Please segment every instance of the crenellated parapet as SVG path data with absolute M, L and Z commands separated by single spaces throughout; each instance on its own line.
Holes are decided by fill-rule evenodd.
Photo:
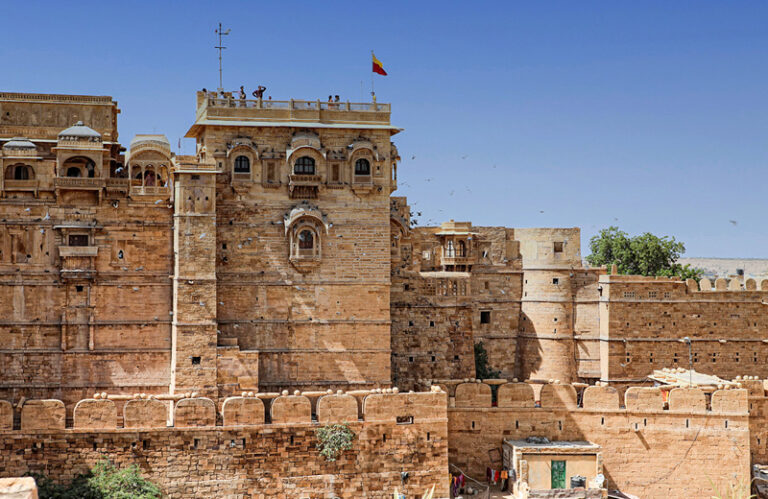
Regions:
M 185 428 L 196 427 L 278 425 L 349 423 L 366 422 L 406 424 L 445 421 L 447 417 L 447 395 L 436 386 L 431 392 L 401 393 L 395 389 L 381 390 L 363 390 L 348 392 L 297 392 L 291 395 L 287 393 L 253 393 L 227 398 L 221 406 L 220 415 L 214 400 L 198 396 L 161 400 L 153 396 L 131 398 L 124 403 L 122 410 L 122 428 L 129 429 Z M 120 429 L 117 406 L 109 396 L 78 401 L 75 407 L 72 430 L 104 431 Z M 64 402 L 56 400 L 26 400 L 21 409 L 20 431 L 66 430 Z M 8 402 L 0 400 L 0 431 L 13 431 L 13 406 Z M 121 400 L 123 396 L 112 397 Z
M 700 388 L 674 388 L 665 391 L 658 387 L 631 387 L 627 389 L 622 401 L 616 388 L 610 386 L 556 383 L 538 384 L 492 380 L 481 381 L 441 380 L 442 389 L 451 394 L 449 407 L 459 409 L 485 409 L 504 410 L 533 409 L 537 411 L 602 412 L 693 414 L 711 413 L 747 416 L 749 390 L 745 388 L 723 389 L 708 392 Z M 496 391 L 495 400 L 492 400 L 492 385 Z

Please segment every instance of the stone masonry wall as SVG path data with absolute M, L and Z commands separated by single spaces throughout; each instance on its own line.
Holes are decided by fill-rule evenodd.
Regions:
M 586 440 L 601 446 L 607 486 L 645 498 L 708 497 L 715 494 L 709 479 L 722 490 L 724 485 L 749 482 L 750 476 L 750 440 L 746 390 L 715 391 L 709 410 L 701 391 L 695 390 L 701 397 L 675 395 L 676 405 L 665 411 L 660 390 L 651 388 L 632 388 L 626 393 L 625 408 L 619 408 L 619 396 L 614 388 L 591 386 L 583 393 L 583 406 L 577 406 L 577 393 L 571 385 L 543 385 L 540 394 L 540 407 L 534 407 L 534 390 L 515 388 L 528 386 L 522 382 L 500 386 L 498 407 L 490 407 L 490 389 L 485 397 L 477 389 L 467 390 L 461 387 L 483 384 L 471 383 L 457 386 L 449 413 L 450 461 L 476 477 L 484 476 L 486 466 L 491 466 L 489 451 L 501 448 L 502 439 L 524 439 L 530 436 L 542 436 L 554 440 Z
M 741 289 L 741 282 L 718 279 L 713 290 L 708 280 L 702 280 L 702 289 L 693 281 L 688 283 L 677 280 L 648 278 L 639 276 L 601 276 L 600 321 L 601 375 L 603 380 L 620 381 L 642 378 L 654 370 L 666 367 L 688 367 L 688 346 L 681 341 L 685 336 L 691 339 L 693 368 L 698 372 L 713 374 L 726 379 L 744 375 L 768 377 L 768 318 L 764 303 L 768 298 L 768 289 L 759 290 L 756 281 L 747 282 L 747 289 Z M 768 280 L 762 284 L 768 288 Z
M 36 411 L 22 414 L 22 430 L 4 431 L 0 419 L 0 477 L 18 476 L 31 471 L 45 474 L 59 481 L 67 481 L 105 458 L 120 466 L 138 464 L 145 475 L 160 486 L 169 498 L 224 497 L 235 495 L 239 497 L 376 498 L 391 497 L 395 486 L 409 497 L 420 496 L 434 484 L 436 497 L 447 497 L 448 456 L 446 402 L 445 393 L 412 394 L 374 393 L 358 395 L 326 395 L 317 402 L 319 419 L 325 422 L 348 422 L 356 436 L 351 450 L 344 452 L 335 463 L 327 461 L 317 452 L 315 430 L 319 425 L 310 419 L 310 400 L 302 396 L 282 396 L 271 400 L 273 422 L 279 420 L 278 407 L 288 404 L 292 420 L 285 423 L 264 424 L 264 410 L 251 412 L 262 401 L 252 397 L 234 397 L 225 402 L 223 417 L 228 426 L 208 426 L 215 411 L 212 400 L 188 397 L 177 402 L 174 427 L 166 427 L 164 418 L 158 419 L 156 412 L 165 406 L 161 401 L 137 398 L 132 429 L 106 428 L 104 415 L 115 409 L 111 400 L 94 399 L 80 406 L 75 422 L 78 429 L 63 429 L 62 408 L 46 400 Z M 306 404 L 307 412 L 292 410 L 297 401 Z M 401 472 L 409 472 L 408 481 L 401 481 Z M 25 433 L 24 426 L 42 429 Z

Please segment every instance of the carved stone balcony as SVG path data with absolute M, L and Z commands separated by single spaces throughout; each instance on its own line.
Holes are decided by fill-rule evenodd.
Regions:
M 56 189 L 85 190 L 101 190 L 104 186 L 104 179 L 100 178 L 69 177 L 56 177 L 54 180 L 54 185 Z
M 4 179 L 4 191 L 26 191 L 37 192 L 39 188 L 39 181 L 36 179 L 19 180 L 11 179 Z
M 317 199 L 319 188 L 321 181 L 320 175 L 290 174 L 289 189 L 291 198 L 298 199 Z
M 94 262 L 98 252 L 98 246 L 61 246 L 58 248 L 61 261 L 61 277 L 68 279 L 92 279 L 95 274 L 95 267 Z
M 98 247 L 96 246 L 59 246 L 59 253 L 60 257 L 64 258 L 71 257 L 97 257 Z
M 441 256 L 441 265 L 472 265 L 476 262 L 476 258 L 472 256 Z
M 355 192 L 370 192 L 374 187 L 373 181 L 371 175 L 354 175 L 353 178 L 352 187 Z
M 108 192 L 121 193 L 127 194 L 130 188 L 131 180 L 127 178 L 106 178 L 105 181 L 105 187 Z

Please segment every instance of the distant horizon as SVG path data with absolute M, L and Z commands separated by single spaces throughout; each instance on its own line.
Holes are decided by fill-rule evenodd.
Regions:
M 320 99 L 339 94 L 342 101 L 370 101 L 372 48 L 389 76 L 374 75 L 378 101 L 392 103 L 392 124 L 405 130 L 392 138 L 401 153 L 396 196 L 406 196 L 414 211 L 421 211 L 420 225 L 437 225 L 452 218 L 483 226 L 532 227 L 581 227 L 583 255 L 591 237 L 612 224 L 631 234 L 649 232 L 683 241 L 689 255 L 768 257 L 768 233 L 764 219 L 768 176 L 768 68 L 764 63 L 768 49 L 768 3 L 748 1 L 725 4 L 715 1 L 630 4 L 598 1 L 576 4 L 560 1 L 545 5 L 498 1 L 474 5 L 426 0 L 418 3 L 393 1 L 384 6 L 345 1 L 327 5 L 254 4 L 239 1 L 170 3 L 166 2 L 122 4 L 86 2 L 64 9 L 54 2 L 33 2 L 37 14 L 27 22 L 7 22 L 0 36 L 4 65 L 0 88 L 22 92 L 112 96 L 123 110 L 117 121 L 123 145 L 139 133 L 165 134 L 176 154 L 194 154 L 194 140 L 181 138 L 195 119 L 194 91 L 219 86 L 215 28 L 220 20 L 232 32 L 224 39 L 224 87 L 228 91 L 265 85 L 273 100 Z M 30 4 L 6 5 L 6 19 L 28 19 Z

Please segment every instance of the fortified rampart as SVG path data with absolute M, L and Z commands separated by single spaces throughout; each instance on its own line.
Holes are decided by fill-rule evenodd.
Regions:
M 651 278 L 639 276 L 605 275 L 600 277 L 600 322 L 601 376 L 603 381 L 626 383 L 643 379 L 653 370 L 665 367 L 689 367 L 689 350 L 684 338 L 688 337 L 691 342 L 691 364 L 695 371 L 727 378 L 750 374 L 763 378 L 768 377 L 768 321 L 768 281 L 717 279 L 714 284 L 703 278 L 699 285 L 693 280 L 683 281 L 664 278 Z
M 493 449 L 500 449 L 503 440 L 524 440 L 529 436 L 545 437 L 553 441 L 585 440 L 600 445 L 607 486 L 645 498 L 708 497 L 714 494 L 713 484 L 722 490 L 724 485 L 748 480 L 750 469 L 748 401 L 747 390 L 718 390 L 709 396 L 699 389 L 674 389 L 670 392 L 667 410 L 660 389 L 635 387 L 628 389 L 621 406 L 617 389 L 606 386 L 589 386 L 580 393 L 573 385 L 559 384 L 532 385 L 525 383 L 508 383 L 500 385 L 494 402 L 490 385 L 479 383 L 445 384 L 451 392 L 448 411 L 449 451 L 451 462 L 475 476 L 483 477 Z
M 65 482 L 106 458 L 119 465 L 135 464 L 171 498 L 236 496 L 240 497 L 379 498 L 390 497 L 395 487 L 412 498 L 436 484 L 435 497 L 447 497 L 448 459 L 446 393 L 396 393 L 386 391 L 296 395 L 260 394 L 227 398 L 218 414 L 214 401 L 200 397 L 178 399 L 171 414 L 168 404 L 153 398 L 133 398 L 125 402 L 120 419 L 116 403 L 108 398 L 86 399 L 76 405 L 73 428 L 65 428 L 64 404 L 56 400 L 29 400 L 21 407 L 19 424 L 14 431 L 12 409 L 9 403 L 0 401 L 0 477 L 19 476 L 28 472 L 42 473 Z M 317 452 L 315 430 L 322 424 L 347 422 L 355 434 L 352 449 L 343 453 L 336 462 L 328 462 Z M 119 419 L 125 421 L 122 427 L 116 426 Z

